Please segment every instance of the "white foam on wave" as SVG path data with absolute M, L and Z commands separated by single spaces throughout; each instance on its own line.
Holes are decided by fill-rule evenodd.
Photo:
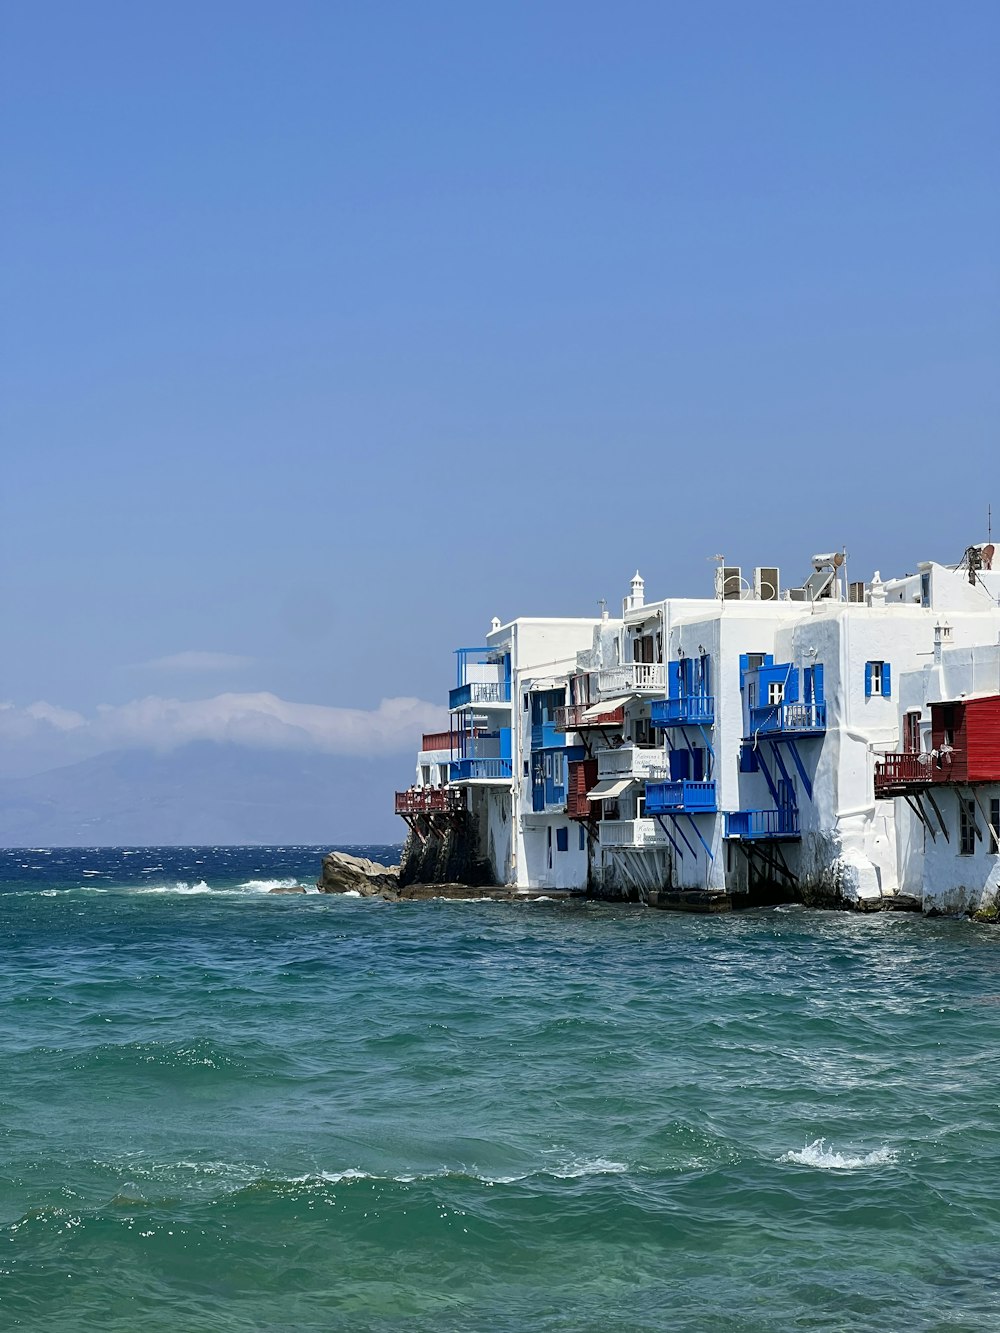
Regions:
M 884 1146 L 862 1155 L 854 1155 L 839 1153 L 827 1147 L 825 1138 L 819 1138 L 801 1149 L 788 1151 L 778 1159 L 779 1162 L 796 1164 L 826 1170 L 839 1170 L 850 1171 L 867 1167 L 894 1163 L 898 1157 L 896 1150 Z
M 627 1164 L 599 1157 L 574 1162 L 564 1167 L 558 1168 L 551 1168 L 545 1173 L 560 1179 L 571 1179 L 594 1175 L 602 1175 L 621 1174 L 628 1170 Z
M 301 881 L 295 878 L 284 878 L 282 879 L 254 879 L 241 883 L 238 887 L 244 891 L 268 892 L 272 889 L 297 887 Z
M 628 1164 L 603 1158 L 577 1160 L 560 1166 L 547 1166 L 512 1175 L 493 1175 L 462 1167 L 436 1171 L 381 1175 L 354 1168 L 334 1172 L 320 1171 L 292 1178 L 294 1183 L 333 1184 L 361 1180 L 384 1181 L 406 1184 L 450 1178 L 467 1178 L 489 1186 L 515 1184 L 531 1179 L 547 1178 L 565 1180 L 600 1175 L 617 1175 L 628 1171 Z
M 291 1183 L 336 1184 L 346 1181 L 357 1180 L 396 1180 L 409 1183 L 417 1177 L 388 1177 L 380 1176 L 357 1169 L 349 1168 L 339 1172 L 328 1172 L 324 1171 L 291 1177 Z
M 202 880 L 193 884 L 183 881 L 177 881 L 171 885 L 156 885 L 140 887 L 133 891 L 139 894 L 180 894 L 185 895 L 210 893 L 213 891 L 206 881 Z

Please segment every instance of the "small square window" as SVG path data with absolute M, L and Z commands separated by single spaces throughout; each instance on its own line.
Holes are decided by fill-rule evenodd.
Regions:
M 784 695 L 784 682 L 771 682 L 768 685 L 768 706 L 773 707 L 782 703 Z

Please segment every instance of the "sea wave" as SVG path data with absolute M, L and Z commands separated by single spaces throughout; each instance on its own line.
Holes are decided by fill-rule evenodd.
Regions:
M 292 877 L 277 879 L 251 879 L 238 885 L 241 890 L 261 892 L 268 892 L 274 889 L 296 887 L 302 882 L 298 879 Z
M 202 894 L 214 892 L 205 880 L 201 880 L 194 883 L 183 881 L 176 881 L 172 884 L 140 886 L 129 891 L 139 894 Z
M 494 1174 L 482 1172 L 473 1167 L 445 1167 L 435 1171 L 383 1174 L 373 1173 L 357 1168 L 349 1168 L 339 1171 L 320 1171 L 292 1177 L 288 1183 L 320 1185 L 366 1180 L 405 1184 L 443 1180 L 471 1181 L 490 1186 L 515 1184 L 530 1180 L 548 1179 L 563 1180 L 579 1179 L 587 1177 L 626 1174 L 630 1169 L 628 1163 L 597 1157 L 571 1160 L 559 1165 L 540 1165 L 523 1172 L 512 1174 Z
M 796 1164 L 824 1170 L 838 1170 L 849 1171 L 867 1167 L 890 1164 L 898 1160 L 898 1152 L 884 1145 L 865 1154 L 846 1154 L 837 1152 L 826 1146 L 825 1138 L 819 1138 L 801 1149 L 787 1152 L 778 1158 L 779 1162 Z

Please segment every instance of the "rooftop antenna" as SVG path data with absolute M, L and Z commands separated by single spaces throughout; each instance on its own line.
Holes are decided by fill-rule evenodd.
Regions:
M 705 558 L 711 561 L 714 561 L 717 565 L 714 582 L 714 595 L 718 598 L 722 597 L 724 581 L 724 576 L 723 572 L 725 564 L 725 556 L 720 553 Z
M 606 599 L 602 597 L 598 603 L 600 608 L 602 621 L 607 618 L 607 603 Z

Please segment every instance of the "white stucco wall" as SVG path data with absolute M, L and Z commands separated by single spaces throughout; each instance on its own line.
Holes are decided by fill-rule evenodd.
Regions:
M 992 800 L 1000 797 L 1000 784 L 941 785 L 935 787 L 933 793 L 949 834 L 946 838 L 928 799 L 922 802 L 934 834 L 930 833 L 909 804 L 901 798 L 878 803 L 894 806 L 899 829 L 898 850 L 899 878 L 902 890 L 920 897 L 925 910 L 950 914 L 973 912 L 994 906 L 1000 887 L 1000 858 L 992 851 L 989 824 Z M 972 643 L 977 634 L 990 641 L 1000 629 L 1000 608 L 968 616 L 948 616 L 951 638 L 927 665 L 903 675 L 899 701 L 900 718 L 910 710 L 920 709 L 924 750 L 930 747 L 931 703 L 1000 694 L 1000 646 L 995 642 Z M 976 822 L 982 834 L 971 856 L 961 854 L 959 799 L 974 799 Z

